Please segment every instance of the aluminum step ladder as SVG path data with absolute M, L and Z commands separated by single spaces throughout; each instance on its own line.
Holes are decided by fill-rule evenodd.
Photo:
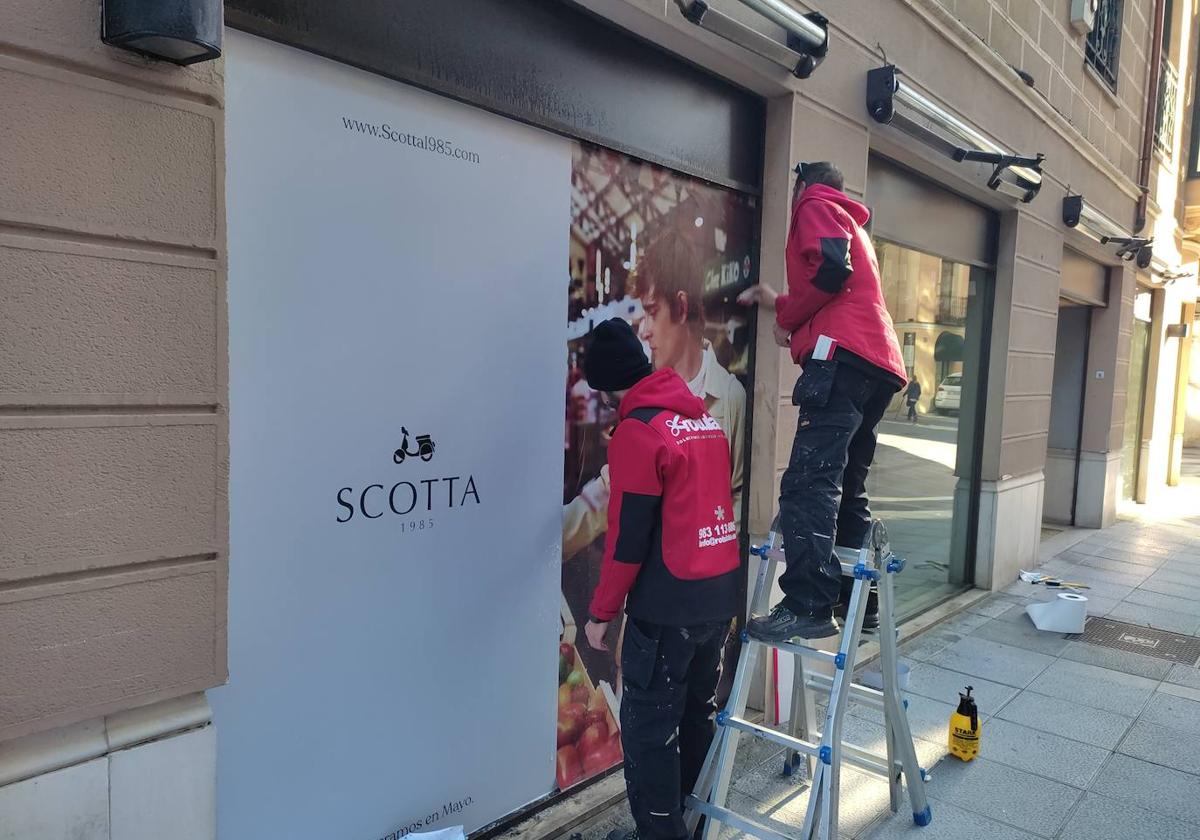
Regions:
M 927 826 L 933 819 L 925 790 L 926 772 L 919 765 L 898 682 L 897 632 L 894 614 L 893 576 L 903 570 L 905 561 L 891 553 L 883 523 L 875 519 L 862 550 L 836 548 L 843 575 L 854 577 L 853 590 L 836 654 L 795 642 L 767 643 L 741 633 L 743 646 L 728 704 L 716 717 L 718 728 L 693 794 L 685 802 L 688 831 L 694 834 L 701 817 L 707 817 L 702 840 L 715 840 L 720 823 L 767 840 L 837 840 L 839 782 L 843 761 L 853 768 L 888 779 L 891 812 L 899 812 L 903 776 L 916 825 Z M 728 809 L 726 803 L 738 742 L 742 732 L 786 747 L 783 773 L 789 775 L 798 769 L 802 755 L 807 762 L 810 790 L 804 824 L 799 835 L 789 836 Z M 744 716 L 759 650 L 771 648 L 795 656 L 788 733 L 748 721 Z M 882 692 L 853 682 L 853 675 L 871 583 L 878 585 L 880 666 L 882 674 Z M 840 739 L 849 697 L 884 711 L 887 755 L 881 756 Z M 750 614 L 764 614 L 782 549 L 777 519 L 765 544 L 750 549 L 760 560 Z M 828 692 L 829 700 L 823 727 L 818 731 L 810 691 Z M 833 665 L 833 678 L 805 671 L 805 658 Z

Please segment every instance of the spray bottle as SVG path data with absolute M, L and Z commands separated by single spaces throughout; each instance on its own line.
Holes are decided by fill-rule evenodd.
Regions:
M 978 712 L 974 698 L 971 696 L 972 686 L 967 686 L 965 694 L 961 693 L 958 707 L 951 717 L 949 724 L 948 746 L 951 754 L 963 761 L 970 761 L 978 755 L 980 744 L 981 731 L 978 718 Z

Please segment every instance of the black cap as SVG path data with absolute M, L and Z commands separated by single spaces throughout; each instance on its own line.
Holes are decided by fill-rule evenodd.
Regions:
M 593 330 L 584 361 L 584 372 L 589 385 L 593 390 L 610 392 L 626 390 L 651 373 L 652 368 L 639 341 L 628 323 L 621 318 L 614 318 L 601 323 Z

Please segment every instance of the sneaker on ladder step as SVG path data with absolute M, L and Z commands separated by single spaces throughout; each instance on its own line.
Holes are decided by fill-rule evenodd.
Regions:
M 779 604 L 771 610 L 770 615 L 751 618 L 747 624 L 747 631 L 751 637 L 763 642 L 774 643 L 786 642 L 795 638 L 808 639 L 826 638 L 836 635 L 841 631 L 831 614 L 819 615 L 799 615 L 783 604 Z

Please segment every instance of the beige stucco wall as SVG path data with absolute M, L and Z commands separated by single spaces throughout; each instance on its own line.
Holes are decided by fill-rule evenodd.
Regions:
M 219 61 L 187 69 L 144 61 L 107 48 L 100 43 L 100 4 L 75 0 L 11 0 L 0 5 L 0 300 L 0 583 L 0 741 L 194 692 L 222 683 L 226 677 L 227 467 L 223 80 Z

